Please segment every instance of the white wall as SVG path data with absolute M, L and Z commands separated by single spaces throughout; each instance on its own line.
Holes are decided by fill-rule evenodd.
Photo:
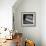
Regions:
M 37 46 L 46 46 L 46 0 L 23 0 L 22 3 L 18 4 L 17 2 L 16 5 L 13 6 L 13 10 L 15 17 L 15 29 L 19 30 L 17 31 L 19 32 L 23 32 L 25 38 L 28 37 L 26 38 L 32 39 L 36 41 Z M 36 13 L 36 27 L 21 27 L 21 12 L 29 12 L 27 11 L 32 12 L 30 11 L 35 11 Z M 18 1 L 19 2 L 22 0 Z M 38 45 L 41 44 L 43 45 Z M 16 22 L 16 20 L 17 20 L 17 21 Z
M 41 34 L 42 42 L 42 46 L 46 46 L 46 0 L 42 0 L 41 3 Z
M 12 28 L 12 7 L 16 1 L 17 0 L 0 0 L 0 27 L 6 27 L 10 29 Z
M 14 5 L 13 9 L 15 21 L 15 29 L 19 30 L 18 31 L 18 32 L 22 32 L 23 33 L 23 37 L 26 38 L 31 39 L 35 41 L 36 46 L 41 46 L 41 22 L 40 24 L 41 20 L 41 1 L 39 0 L 23 0 L 22 3 L 20 3 L 16 8 L 16 5 Z M 21 24 L 21 12 L 36 12 L 36 27 L 22 27 Z

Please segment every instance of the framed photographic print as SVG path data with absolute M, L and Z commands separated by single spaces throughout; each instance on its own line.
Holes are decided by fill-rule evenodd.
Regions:
M 26 26 L 29 27 L 27 26 L 33 27 L 31 26 L 36 26 L 36 12 L 21 12 L 22 17 L 21 20 L 22 26 Z

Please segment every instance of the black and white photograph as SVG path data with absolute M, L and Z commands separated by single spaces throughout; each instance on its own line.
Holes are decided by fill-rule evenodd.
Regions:
M 36 24 L 36 13 L 34 12 L 22 12 L 22 26 L 35 26 Z
M 23 17 L 23 24 L 33 24 L 33 14 L 24 14 Z

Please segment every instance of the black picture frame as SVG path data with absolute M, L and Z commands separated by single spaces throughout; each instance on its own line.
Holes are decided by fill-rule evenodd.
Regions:
M 36 12 L 21 12 L 21 17 L 22 15 L 21 20 L 21 22 L 22 26 L 27 27 L 32 27 L 36 26 Z

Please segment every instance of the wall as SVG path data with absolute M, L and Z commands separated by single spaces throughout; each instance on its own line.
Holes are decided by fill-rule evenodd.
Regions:
M 12 7 L 16 1 L 17 0 L 0 0 L 0 27 L 8 27 L 6 28 L 12 29 Z
M 42 42 L 42 46 L 46 46 L 46 0 L 42 0 L 41 3 L 41 37 L 42 39 L 41 38 Z
M 23 0 L 22 2 L 18 4 L 17 2 L 16 5 L 13 6 L 13 10 L 15 22 L 14 21 L 15 27 L 15 29 L 19 31 L 17 32 L 22 32 L 23 34 L 24 39 L 27 39 L 25 38 L 29 39 L 34 40 L 36 45 L 37 46 L 41 46 L 41 22 L 40 24 L 41 20 L 41 1 L 39 0 Z M 21 12 L 36 12 L 36 27 L 22 27 L 21 24 Z M 18 1 L 19 2 L 22 0 Z M 17 5 L 19 6 L 16 6 Z

